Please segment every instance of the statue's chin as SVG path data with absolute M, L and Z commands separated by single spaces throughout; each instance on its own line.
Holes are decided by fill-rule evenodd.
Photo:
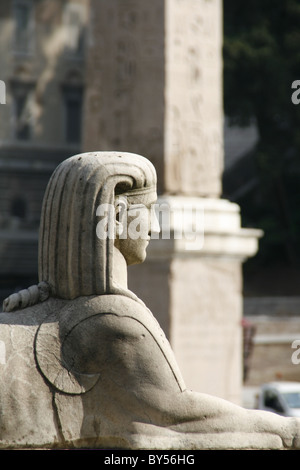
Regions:
M 143 263 L 144 262 L 146 258 L 146 254 L 142 257 L 143 256 L 137 257 L 134 258 L 136 259 L 130 259 L 129 263 L 128 261 L 127 264 L 129 266 L 131 266 Z
M 138 250 L 133 254 L 127 257 L 125 257 L 128 267 L 129 266 L 140 264 L 144 262 L 147 256 L 146 251 L 146 249 L 142 249 L 144 250 Z
M 125 259 L 127 266 L 129 266 L 143 263 L 145 260 L 147 255 L 146 251 L 149 244 L 149 240 L 133 240 L 129 239 L 122 242 L 119 248 L 119 250 Z

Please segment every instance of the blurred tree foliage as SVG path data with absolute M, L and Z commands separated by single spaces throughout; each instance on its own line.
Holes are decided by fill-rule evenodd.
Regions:
M 224 99 L 225 113 L 231 123 L 245 126 L 252 122 L 256 122 L 259 135 L 259 140 L 254 150 L 249 154 L 240 168 L 244 173 L 248 171 L 241 183 L 245 188 L 236 201 L 241 207 L 244 225 L 262 228 L 266 234 L 260 244 L 260 250 L 255 261 L 261 265 L 265 263 L 299 265 L 300 217 L 300 105 L 292 104 L 292 83 L 296 80 L 300 80 L 300 0 L 252 0 L 248 2 L 237 0 L 224 0 Z M 251 180 L 253 184 L 246 184 Z

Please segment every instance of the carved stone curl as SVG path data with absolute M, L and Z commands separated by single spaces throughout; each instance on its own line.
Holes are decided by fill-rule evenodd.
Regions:
M 0 448 L 70 448 L 74 447 L 143 449 L 272 449 L 299 448 L 300 421 L 294 418 L 284 418 L 271 413 L 244 409 L 218 398 L 187 390 L 169 343 L 152 313 L 127 287 L 127 265 L 142 262 L 145 258 L 150 235 L 157 230 L 157 222 L 149 217 L 151 205 L 156 199 L 156 173 L 149 161 L 139 155 L 111 152 L 99 152 L 77 155 L 65 161 L 56 169 L 47 187 L 42 210 L 39 245 L 39 285 L 6 299 L 0 319 L 1 356 L 0 361 Z M 137 209 L 145 219 L 151 221 L 144 236 L 137 239 L 122 235 Z M 107 218 L 107 237 L 101 237 L 98 224 L 103 222 L 103 214 L 98 210 L 106 205 L 115 209 Z

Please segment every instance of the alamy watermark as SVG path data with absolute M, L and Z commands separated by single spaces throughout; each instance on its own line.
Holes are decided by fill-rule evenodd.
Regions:
M 6 86 L 4 81 L 0 80 L 0 104 L 6 104 Z
M 300 340 L 298 339 L 297 339 L 293 341 L 291 347 L 296 350 L 292 353 L 291 359 L 292 363 L 295 365 L 299 365 L 300 363 Z
M 291 97 L 291 100 L 293 104 L 298 105 L 300 102 L 300 80 L 296 80 L 292 82 L 291 88 L 296 90 L 292 93 Z
M 164 239 L 184 240 L 186 249 L 197 250 L 202 249 L 204 241 L 204 211 L 202 207 L 196 206 L 171 207 L 168 203 L 154 203 L 149 206 L 141 204 L 130 204 L 126 197 L 120 197 L 116 205 L 112 204 L 101 204 L 97 207 L 96 214 L 99 219 L 96 228 L 97 237 L 102 240 L 115 238 L 137 240 Z

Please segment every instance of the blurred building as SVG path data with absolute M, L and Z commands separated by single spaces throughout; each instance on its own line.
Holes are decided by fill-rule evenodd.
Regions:
M 7 293 L 36 281 L 37 273 L 37 245 L 39 220 L 43 195 L 51 173 L 60 161 L 81 150 L 81 124 L 83 112 L 84 82 L 84 63 L 87 19 L 88 15 L 88 0 L 0 0 L 0 78 L 5 84 L 6 91 L 5 104 L 0 104 L 0 302 Z

